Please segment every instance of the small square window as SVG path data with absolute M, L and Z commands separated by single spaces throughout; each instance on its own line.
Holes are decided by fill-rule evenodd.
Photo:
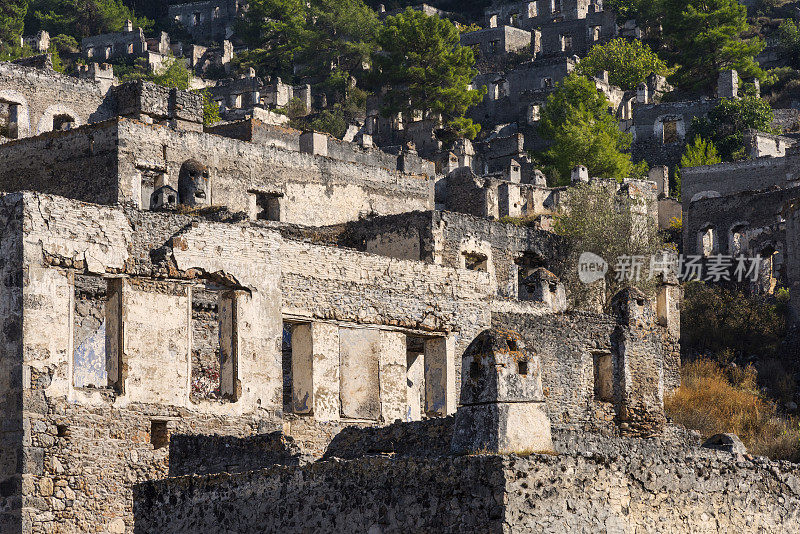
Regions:
M 524 376 L 528 374 L 528 362 L 526 361 L 519 361 L 518 364 L 518 374 Z
M 159 449 L 169 445 L 169 434 L 167 421 L 159 420 L 153 420 L 151 423 L 151 428 L 150 439 L 151 443 L 155 449 Z
M 484 272 L 488 272 L 488 260 L 487 256 L 482 254 L 476 253 L 470 253 L 466 252 L 463 254 L 464 258 L 465 268 L 469 270 L 479 271 Z

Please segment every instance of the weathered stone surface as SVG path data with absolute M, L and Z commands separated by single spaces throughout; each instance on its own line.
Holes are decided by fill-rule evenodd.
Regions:
M 137 532 L 193 532 L 216 528 L 222 521 L 228 529 L 243 532 L 313 529 L 329 532 L 377 529 L 382 532 L 432 531 L 449 532 L 594 532 L 610 529 L 621 532 L 721 532 L 758 530 L 764 532 L 793 531 L 800 516 L 800 474 L 796 465 L 759 459 L 738 461 L 734 468 L 726 456 L 678 441 L 599 438 L 591 448 L 565 450 L 555 455 L 438 457 L 434 458 L 364 458 L 347 461 L 328 461 L 302 467 L 275 467 L 245 474 L 186 477 L 142 484 L 136 487 L 135 522 Z
M 728 452 L 732 454 L 738 454 L 742 455 L 747 454 L 747 449 L 736 434 L 726 433 L 713 435 L 703 442 L 702 446 L 705 448 Z

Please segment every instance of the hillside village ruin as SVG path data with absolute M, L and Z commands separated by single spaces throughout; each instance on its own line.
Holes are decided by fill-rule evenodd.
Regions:
M 202 95 L 137 81 L 118 84 L 108 60 L 120 54 L 144 58 L 154 70 L 178 56 L 199 75 L 208 68 L 230 69 L 233 27 L 241 2 L 216 0 L 171 6 L 169 16 L 216 45 L 183 47 L 165 34 L 149 39 L 137 28 L 83 40 L 81 54 L 88 61 L 77 77 L 55 73 L 47 53 L 0 65 L 0 280 L 0 344 L 0 532 L 100 532 L 494 532 L 625 532 L 795 532 L 800 521 L 800 470 L 797 465 L 743 454 L 733 444 L 700 447 L 699 435 L 669 422 L 663 399 L 680 385 L 680 286 L 672 276 L 660 278 L 654 299 L 632 288 L 610 296 L 612 313 L 570 310 L 562 281 L 566 244 L 553 230 L 553 216 L 572 187 L 550 187 L 528 153 L 542 144 L 535 131 L 540 105 L 594 43 L 638 29 L 623 26 L 596 0 L 521 2 L 486 11 L 484 29 L 463 34 L 462 41 L 490 58 L 530 47 L 535 58 L 508 71 L 483 70 L 472 84 L 487 87 L 487 97 L 470 112 L 489 134 L 474 144 L 464 139 L 447 148 L 431 134 L 430 117 L 384 118 L 375 109 L 343 139 L 291 128 L 276 110 L 298 97 L 311 109 L 318 104 L 314 88 L 245 74 L 208 87 L 225 120 L 204 127 Z M 737 97 L 737 73 L 723 72 L 715 97 L 691 102 L 660 102 L 666 80 L 654 76 L 635 91 L 622 91 L 601 74 L 593 81 L 607 95 L 622 128 L 635 134 L 633 152 L 651 163 L 650 178 L 609 185 L 615 194 L 638 201 L 643 215 L 663 229 L 683 213 L 683 243 L 689 255 L 759 253 L 767 281 L 800 282 L 799 146 L 794 137 L 747 132 L 748 161 L 685 170 L 682 203 L 669 196 L 668 177 L 692 117 L 706 113 L 717 98 Z M 775 114 L 800 131 L 800 106 Z M 573 172 L 573 185 L 597 181 L 580 165 Z M 525 227 L 500 219 L 525 216 L 537 221 Z M 29 38 L 44 53 L 46 34 Z

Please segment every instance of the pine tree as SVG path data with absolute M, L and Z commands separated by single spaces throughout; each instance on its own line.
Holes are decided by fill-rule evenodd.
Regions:
M 749 29 L 746 7 L 737 0 L 664 0 L 663 38 L 671 50 L 676 63 L 680 64 L 674 80 L 686 87 L 708 90 L 714 86 L 719 72 L 728 69 L 736 69 L 742 78 L 756 77 L 763 78 L 766 74 L 753 58 L 764 49 L 764 42 L 759 38 L 743 39 L 742 34 Z
M 469 84 L 477 72 L 474 68 L 474 58 L 471 48 L 460 46 L 460 36 L 457 27 L 449 20 L 426 15 L 418 11 L 408 9 L 402 13 L 386 19 L 378 37 L 379 52 L 374 55 L 374 70 L 376 83 L 387 89 L 383 95 L 383 115 L 390 116 L 399 112 L 408 118 L 420 111 L 424 117 L 429 113 L 441 115 L 443 128 L 450 134 L 473 138 L 480 131 L 480 125 L 465 117 L 467 110 L 482 100 L 485 90 L 468 89 Z
M 643 163 L 634 165 L 631 161 L 630 154 L 626 153 L 632 142 L 632 136 L 620 131 L 616 120 L 609 110 L 611 105 L 603 94 L 598 91 L 594 83 L 582 75 L 572 74 L 560 82 L 549 97 L 541 114 L 539 132 L 542 137 L 553 142 L 552 146 L 540 155 L 543 162 L 555 168 L 559 176 L 557 181 L 561 184 L 569 183 L 572 167 L 581 164 L 588 168 L 590 175 L 620 181 L 624 178 L 643 175 L 647 167 Z

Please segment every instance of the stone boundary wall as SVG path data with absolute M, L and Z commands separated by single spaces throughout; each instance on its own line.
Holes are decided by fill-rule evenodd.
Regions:
M 350 461 L 325 461 L 301 467 L 276 467 L 243 474 L 177 478 L 139 484 L 134 491 L 134 532 L 188 533 L 225 528 L 239 533 L 262 532 L 482 532 L 547 533 L 612 531 L 617 532 L 794 532 L 800 518 L 800 467 L 794 463 L 744 458 L 664 440 L 624 440 L 630 444 L 616 450 L 527 456 L 476 456 L 421 458 L 368 457 Z
M 357 143 L 349 142 L 327 136 L 327 157 L 335 160 L 363 165 L 370 167 L 377 167 L 392 171 L 401 169 L 401 158 L 406 173 L 435 176 L 435 169 L 433 163 L 413 154 L 397 154 L 377 148 L 363 147 Z M 255 119 L 247 119 L 242 121 L 227 123 L 205 128 L 205 132 L 226 137 L 248 141 L 263 146 L 273 146 L 296 152 L 300 152 L 300 137 L 302 132 L 289 127 L 267 124 Z
M 169 476 L 174 477 L 195 474 L 199 475 L 226 472 L 245 472 L 276 464 L 283 465 L 300 465 L 302 454 L 291 438 L 286 439 L 280 431 L 267 434 L 259 434 L 241 437 L 233 435 L 175 434 L 170 437 L 169 448 Z

